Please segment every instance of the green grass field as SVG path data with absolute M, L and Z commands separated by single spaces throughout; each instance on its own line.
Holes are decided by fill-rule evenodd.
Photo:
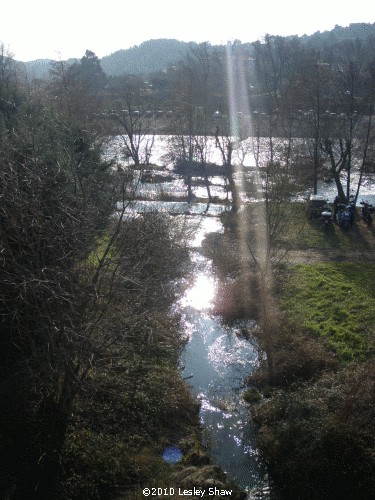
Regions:
M 324 336 L 343 360 L 347 360 L 364 357 L 370 350 L 374 349 L 375 326 L 375 264 L 363 263 L 359 264 L 349 263 L 320 263 L 309 265 L 296 265 L 285 287 L 281 301 L 282 308 L 287 311 L 290 318 L 317 335 Z

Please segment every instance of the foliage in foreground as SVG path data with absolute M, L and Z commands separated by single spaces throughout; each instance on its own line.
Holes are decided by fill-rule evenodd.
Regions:
M 371 499 L 375 488 L 375 467 L 374 452 L 375 416 L 373 402 L 373 396 L 375 392 L 375 368 L 374 359 L 362 364 L 352 364 L 336 372 L 325 372 L 315 383 L 303 384 L 293 391 L 277 390 L 273 396 L 252 408 L 253 420 L 260 425 L 258 443 L 270 466 L 282 498 L 314 499 L 333 498 L 350 499 L 354 498 Z
M 64 470 L 60 485 L 59 499 L 100 499 L 118 497 L 135 498 L 140 486 L 148 486 L 158 481 L 166 481 L 169 472 L 167 464 L 163 463 L 162 456 L 165 447 L 172 444 L 179 444 L 182 439 L 192 437 L 198 428 L 198 409 L 194 404 L 187 388 L 178 375 L 175 360 L 174 331 L 163 332 L 163 327 L 155 325 L 157 329 L 153 340 L 141 343 L 139 339 L 125 341 L 123 345 L 124 353 L 119 353 L 91 376 L 85 391 L 80 396 L 75 414 L 69 429 L 62 457 Z

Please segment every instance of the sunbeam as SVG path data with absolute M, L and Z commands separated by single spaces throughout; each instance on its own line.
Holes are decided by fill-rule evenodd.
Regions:
M 250 311 L 254 303 L 258 303 L 259 316 L 258 320 L 260 328 L 264 330 L 270 328 L 276 311 L 272 293 L 271 254 L 270 250 L 269 231 L 267 217 L 267 205 L 263 195 L 259 157 L 255 163 L 255 187 L 253 207 L 251 211 L 242 206 L 238 213 L 237 233 L 240 247 L 241 261 L 241 274 L 240 278 L 241 298 L 245 310 Z M 248 68 L 244 67 L 248 60 L 236 44 L 228 44 L 226 52 L 228 91 L 228 103 L 230 123 L 230 131 L 234 147 L 238 148 L 240 141 L 249 137 L 255 137 L 251 120 L 252 115 L 249 102 L 245 75 Z M 235 172 L 235 186 L 238 191 L 238 196 L 243 199 L 244 185 L 244 175 L 243 166 L 237 164 Z M 270 365 L 272 365 L 272 357 L 269 347 L 268 335 L 265 335 L 265 348 Z M 252 277 L 256 274 L 258 285 L 257 290 L 251 290 Z M 242 116 L 249 117 L 245 127 L 240 121 Z
M 226 47 L 226 56 L 228 91 L 228 103 L 230 127 L 230 133 L 233 141 L 236 147 L 245 134 L 252 137 L 252 128 L 250 123 L 246 131 L 240 130 L 239 121 L 239 117 L 241 112 L 251 117 L 249 102 L 248 102 L 244 76 L 244 66 L 240 56 L 239 51 L 233 44 L 228 43 Z M 238 221 L 237 230 L 240 247 L 241 265 L 241 282 L 242 300 L 246 310 L 250 308 L 251 298 L 251 291 L 249 286 L 250 278 L 250 266 L 252 259 L 249 249 L 248 243 L 249 239 L 249 228 L 245 211 L 240 209 L 238 216 Z M 235 174 L 235 187 L 240 197 L 244 190 L 243 180 L 244 176 L 243 167 L 240 165 L 236 165 Z

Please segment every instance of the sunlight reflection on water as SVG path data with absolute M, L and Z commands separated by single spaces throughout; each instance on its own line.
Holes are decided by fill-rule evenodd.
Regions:
M 188 384 L 201 403 L 200 418 L 207 437 L 206 443 L 214 462 L 218 463 L 227 474 L 228 479 L 236 481 L 249 492 L 249 499 L 265 500 L 270 498 L 267 491 L 268 484 L 265 478 L 265 472 L 255 445 L 255 434 L 250 420 L 248 406 L 244 401 L 242 395 L 245 388 L 245 377 L 253 370 L 258 361 L 257 351 L 252 343 L 241 336 L 242 329 L 251 330 L 254 323 L 248 320 L 229 325 L 225 324 L 222 318 L 214 315 L 212 307 L 219 280 L 216 275 L 211 261 L 202 255 L 201 250 L 202 241 L 207 233 L 215 231 L 222 232 L 222 225 L 218 218 L 201 217 L 201 224 L 196 226 L 189 244 L 194 271 L 191 276 L 191 284 L 176 305 L 176 309 L 181 316 L 181 326 L 188 340 L 181 358 L 182 370 Z
M 199 223 L 195 223 L 194 235 L 190 241 L 190 248 L 197 248 L 201 246 L 204 239 L 208 232 L 212 232 L 223 233 L 224 229 L 220 221 L 217 217 L 200 217 Z M 203 257 L 203 256 L 197 253 L 191 255 L 192 262 L 202 261 L 203 258 L 207 262 L 209 261 Z M 204 271 L 207 272 L 206 266 Z
M 181 302 L 181 306 L 189 306 L 197 310 L 204 310 L 209 308 L 213 301 L 215 294 L 215 280 L 211 277 L 204 274 L 200 274 L 196 276 L 194 284 L 187 292 L 183 298 Z

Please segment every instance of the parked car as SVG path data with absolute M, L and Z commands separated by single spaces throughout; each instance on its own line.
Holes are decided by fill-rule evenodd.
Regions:
M 316 195 L 310 195 L 309 200 L 308 198 L 306 208 L 307 212 L 311 218 L 317 218 L 321 217 L 322 213 L 327 207 L 327 200 L 324 196 Z

